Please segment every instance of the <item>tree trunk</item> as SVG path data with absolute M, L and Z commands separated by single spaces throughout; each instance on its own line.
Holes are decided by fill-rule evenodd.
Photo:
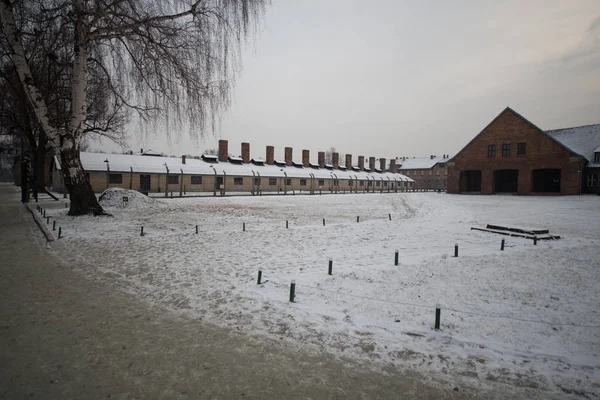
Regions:
M 67 133 L 59 133 L 58 129 L 50 124 L 48 107 L 35 82 L 28 63 L 22 43 L 22 37 L 15 21 L 13 3 L 9 0 L 0 0 L 0 20 L 10 48 L 10 55 L 24 90 L 34 114 L 54 152 L 60 155 L 62 170 L 65 186 L 69 192 L 71 200 L 69 215 L 81 215 L 90 213 L 99 214 L 105 214 L 98 202 L 90 184 L 86 178 L 79 156 L 78 141 L 81 135 L 86 117 L 85 101 L 86 97 L 87 57 L 84 17 L 82 12 L 78 12 L 75 27 L 74 61 L 72 91 L 72 116 L 69 128 Z M 81 11 L 82 1 L 80 0 L 74 3 L 75 11 Z M 43 164 L 44 160 L 38 160 Z
M 106 214 L 99 204 L 90 184 L 86 176 L 80 160 L 79 151 L 73 148 L 69 150 L 63 150 L 60 155 L 62 171 L 64 180 L 64 184 L 70 195 L 70 206 L 69 215 L 82 215 L 92 213 L 95 215 L 103 215 Z

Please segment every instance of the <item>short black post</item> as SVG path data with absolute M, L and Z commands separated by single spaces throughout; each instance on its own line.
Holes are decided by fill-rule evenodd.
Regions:
M 50 217 L 46 217 L 47 223 L 48 225 L 49 223 L 49 221 Z
M 258 271 L 258 275 L 257 284 L 261 284 L 262 275 L 262 271 L 260 268 Z
M 395 266 L 398 266 L 399 264 L 399 250 L 396 250 L 395 253 Z
M 329 261 L 328 274 L 328 275 L 332 275 L 333 261 L 330 257 Z
M 246 226 L 245 221 L 243 224 L 243 232 L 245 232 L 246 228 L 245 230 Z
M 144 228 L 145 227 L 141 226 L 140 236 L 144 236 Z
M 534 239 L 534 245 L 537 245 L 537 238 L 535 235 L 533 241 Z
M 46 218 L 46 211 L 44 208 L 43 213 L 43 217 Z
M 286 229 L 290 228 L 289 227 L 289 224 L 287 219 L 286 221 Z
M 504 251 L 505 243 L 505 239 L 502 239 L 501 244 L 501 251 Z
M 458 244 L 456 242 L 455 247 L 455 252 L 454 257 L 458 257 L 458 250 L 459 252 L 458 248 Z
M 358 217 L 357 215 L 357 221 L 355 222 L 359 223 L 360 219 L 359 215 Z
M 196 225 L 195 228 L 195 233 L 198 234 L 198 225 Z
M 293 280 L 291 281 L 290 290 L 290 296 L 289 300 L 290 302 L 294 302 L 295 296 L 295 280 Z
M 61 230 L 62 232 L 61 227 L 59 227 L 58 232 L 58 239 L 62 238 L 61 237 Z
M 435 329 L 438 330 L 440 329 L 441 309 L 441 307 L 439 303 L 437 304 L 436 305 L 435 324 Z
M 392 220 L 391 216 L 391 212 L 390 214 L 388 214 L 390 222 Z
M 323 226 L 325 226 L 326 225 L 325 218 L 323 218 Z
M 52 230 L 55 231 L 56 229 L 56 219 L 55 221 L 54 219 L 53 224 Z

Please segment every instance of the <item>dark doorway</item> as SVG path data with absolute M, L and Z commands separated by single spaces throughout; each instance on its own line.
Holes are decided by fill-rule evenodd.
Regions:
M 460 171 L 460 175 L 459 190 L 461 192 L 481 192 L 481 170 L 469 170 L 467 171 Z
M 151 189 L 151 176 L 149 175 L 140 175 L 140 191 L 143 193 L 147 194 Z
M 217 176 L 215 182 L 215 189 L 218 191 L 222 190 L 221 189 L 221 185 L 223 185 L 223 177 L 221 176 Z
M 494 173 L 494 186 L 493 193 L 518 193 L 518 170 L 495 170 Z
M 561 169 L 537 169 L 532 171 L 532 192 L 543 192 L 560 193 L 561 187 Z

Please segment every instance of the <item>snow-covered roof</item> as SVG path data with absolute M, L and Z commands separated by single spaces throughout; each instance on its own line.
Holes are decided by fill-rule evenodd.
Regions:
M 448 161 L 448 158 L 439 157 L 426 157 L 408 158 L 405 160 L 398 160 L 397 163 L 401 163 L 398 169 L 401 170 L 424 169 L 429 169 L 433 168 L 436 164 L 440 163 L 444 163 Z
M 179 157 L 147 157 L 138 155 L 95 153 L 81 152 L 80 157 L 85 171 L 106 171 L 108 166 L 111 172 L 165 173 L 168 166 L 170 173 L 174 174 L 178 173 L 204 175 L 213 175 L 246 176 L 278 177 L 330 179 L 344 179 L 404 181 L 413 182 L 411 178 L 401 174 L 385 173 L 370 173 L 366 171 L 350 171 L 304 168 L 285 168 L 281 166 L 271 165 L 235 164 L 228 162 L 212 163 L 202 160 L 187 158 L 185 165 Z M 60 169 L 59 159 L 55 157 L 56 168 Z
M 590 164 L 589 166 L 600 166 L 600 164 L 593 164 L 594 158 L 594 152 L 600 151 L 600 124 L 545 131 L 545 133 L 572 151 L 579 154 L 587 159 Z
M 227 158 L 231 161 L 239 163 L 243 163 L 243 159 L 240 157 L 230 156 Z

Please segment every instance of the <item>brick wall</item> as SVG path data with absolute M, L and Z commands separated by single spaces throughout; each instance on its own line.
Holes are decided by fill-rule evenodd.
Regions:
M 460 185 L 460 171 L 475 170 L 481 170 L 481 194 L 490 194 L 494 192 L 494 170 L 518 170 L 518 194 L 532 194 L 532 174 L 534 169 L 561 169 L 561 189 L 560 194 L 578 194 L 580 189 L 582 159 L 563 147 L 515 112 L 507 108 L 491 123 L 448 163 L 448 193 L 459 193 Z M 527 153 L 523 156 L 517 155 L 517 143 L 525 143 Z M 510 144 L 510 154 L 507 158 L 502 155 L 502 144 Z M 488 157 L 488 145 L 496 145 L 496 157 Z

